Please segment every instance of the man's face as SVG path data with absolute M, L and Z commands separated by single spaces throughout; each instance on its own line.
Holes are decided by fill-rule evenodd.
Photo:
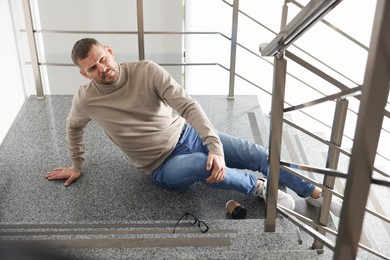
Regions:
M 77 61 L 80 68 L 80 72 L 83 76 L 96 82 L 100 84 L 110 85 L 115 83 L 118 79 L 119 75 L 119 67 L 114 57 L 114 53 L 112 49 L 108 46 L 94 45 L 89 52 L 87 58 Z

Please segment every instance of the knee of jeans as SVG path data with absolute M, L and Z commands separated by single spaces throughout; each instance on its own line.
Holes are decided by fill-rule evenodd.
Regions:
M 190 154 L 184 157 L 179 161 L 180 165 L 176 165 L 176 170 L 181 171 L 183 171 L 179 175 L 183 177 L 181 178 L 187 179 L 191 179 L 195 182 L 199 181 L 203 181 L 209 177 L 211 173 L 211 170 L 207 170 L 206 167 L 208 156 L 207 154 L 199 152 L 198 152 Z
M 211 172 L 211 170 L 206 170 L 208 155 L 203 153 L 194 153 L 192 157 L 190 162 L 184 162 L 182 163 L 187 163 L 186 167 L 188 167 L 189 172 L 193 173 L 197 180 L 197 181 L 201 181 L 206 179 L 210 176 Z
M 160 177 L 160 181 L 166 183 L 184 183 L 188 184 L 193 183 L 207 179 L 211 172 L 206 170 L 207 154 L 202 153 L 198 152 L 198 153 L 187 154 L 182 156 L 178 156 L 172 161 L 165 165 L 164 169 L 164 173 Z

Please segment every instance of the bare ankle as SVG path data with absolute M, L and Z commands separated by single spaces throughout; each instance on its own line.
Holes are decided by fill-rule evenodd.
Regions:
M 315 199 L 319 199 L 317 198 L 321 197 L 322 189 L 317 187 L 316 186 L 312 192 L 311 192 L 310 196 L 314 198 Z

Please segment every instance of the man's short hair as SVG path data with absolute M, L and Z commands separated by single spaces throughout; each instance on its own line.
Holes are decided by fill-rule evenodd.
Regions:
M 72 60 L 75 65 L 79 65 L 78 62 L 80 60 L 85 59 L 88 55 L 89 51 L 91 50 L 92 46 L 97 45 L 101 45 L 100 42 L 93 38 L 85 38 L 78 40 L 74 45 L 71 54 L 71 56 Z

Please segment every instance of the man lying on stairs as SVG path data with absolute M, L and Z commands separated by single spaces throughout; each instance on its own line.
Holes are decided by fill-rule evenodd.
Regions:
M 82 75 L 92 81 L 81 87 L 74 96 L 67 120 L 67 130 L 68 146 L 73 164 L 70 168 L 58 168 L 45 174 L 48 180 L 64 179 L 67 187 L 81 175 L 84 159 L 84 128 L 90 120 L 94 120 L 108 136 L 128 157 L 134 166 L 143 170 L 155 184 L 168 189 L 183 189 L 199 181 L 213 188 L 233 190 L 265 199 L 267 194 L 266 189 L 266 180 L 257 178 L 254 174 L 238 171 L 241 169 L 260 172 L 267 177 L 269 167 L 266 148 L 256 144 L 216 131 L 198 102 L 189 96 L 186 92 L 162 67 L 151 61 L 128 62 L 120 64 L 116 62 L 113 49 L 107 45 L 103 45 L 93 38 L 84 38 L 75 43 L 71 54 L 74 64 L 78 66 Z M 308 198 L 308 202 L 317 207 L 322 204 L 321 189 L 308 182 L 281 170 L 280 175 L 280 185 L 288 187 L 301 197 Z M 277 203 L 292 210 L 295 206 L 294 198 L 279 189 Z M 332 213 L 339 215 L 341 207 L 333 204 Z M 173 108 L 180 115 L 173 115 Z

